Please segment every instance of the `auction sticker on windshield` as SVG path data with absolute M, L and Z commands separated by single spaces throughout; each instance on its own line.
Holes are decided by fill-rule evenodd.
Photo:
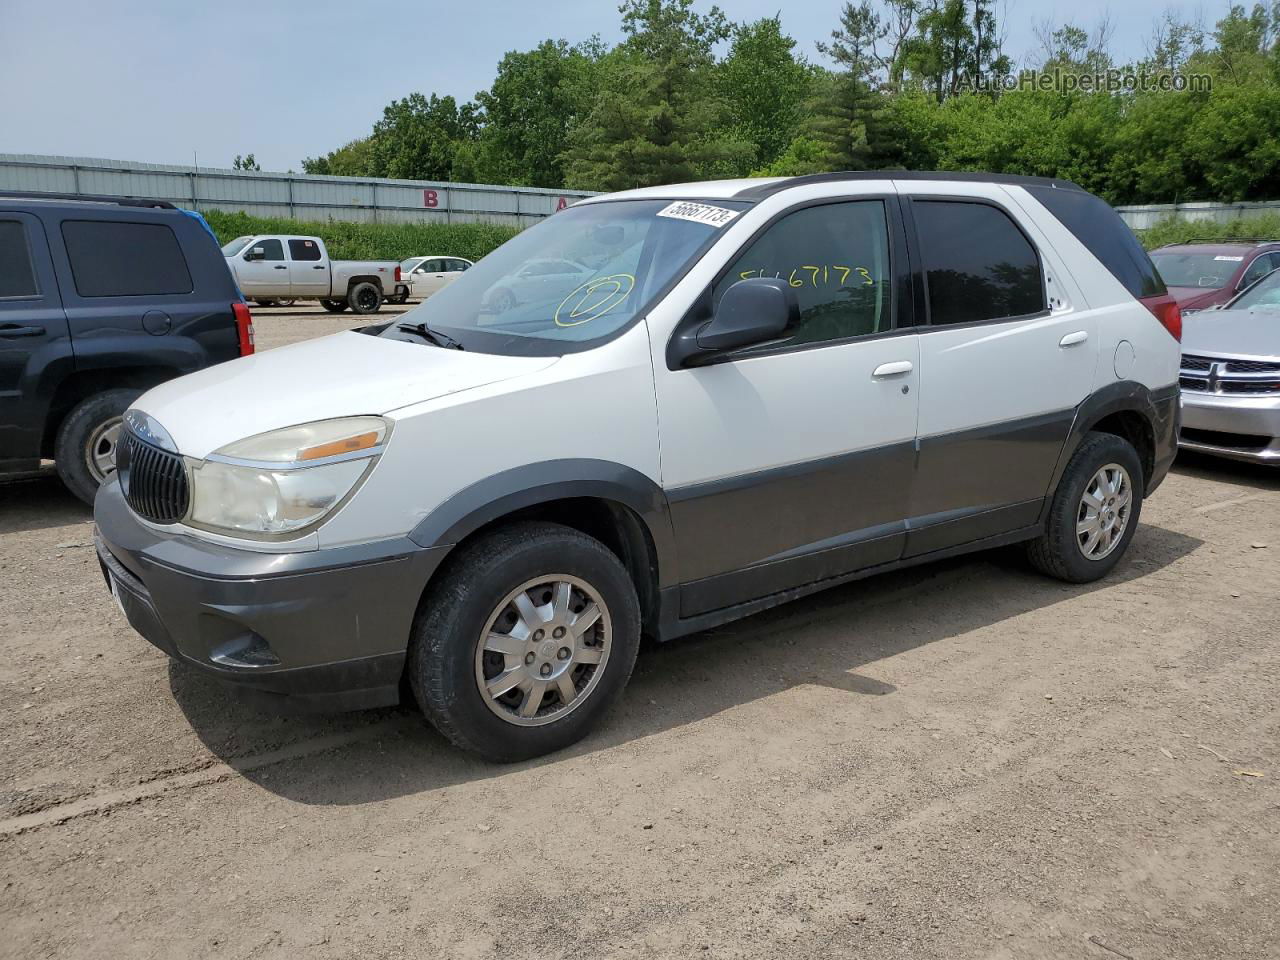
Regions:
M 738 215 L 738 211 L 716 206 L 686 201 L 676 201 L 657 213 L 658 216 L 686 220 L 719 228 L 728 223 Z

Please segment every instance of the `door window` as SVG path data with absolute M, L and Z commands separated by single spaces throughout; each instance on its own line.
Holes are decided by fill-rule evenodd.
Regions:
M 272 239 L 261 239 L 254 243 L 250 249 L 261 248 L 264 252 L 263 260 L 268 261 L 281 261 L 285 260 L 284 251 L 282 242 L 278 239 L 270 238 Z
M 290 258 L 295 261 L 318 261 L 322 259 L 320 247 L 314 240 L 294 238 L 288 240 Z
M 0 299 L 34 297 L 38 291 L 24 225 L 17 220 L 0 220 Z
M 416 272 L 433 274 L 443 272 L 443 263 L 439 260 L 428 260 L 423 262 Z
M 191 293 L 193 286 L 188 267 L 176 237 L 168 224 L 133 223 L 108 220 L 98 221 L 63 221 L 61 229 L 77 292 L 84 297 L 145 296 Z
M 915 200 L 912 205 L 926 277 L 930 324 L 943 325 L 1018 318 L 1045 312 L 1046 302 L 1039 256 L 1030 241 L 1006 213 L 991 205 L 976 202 Z
M 770 344 L 770 349 L 838 340 L 880 332 L 889 328 L 892 279 L 885 205 L 881 200 L 868 200 L 825 204 L 798 210 L 775 222 L 740 254 L 713 290 L 714 305 L 732 284 L 755 277 L 781 278 L 794 290 L 800 306 L 800 321 L 784 342 Z
M 1258 256 L 1250 265 L 1241 279 L 1238 289 L 1242 290 L 1269 272 L 1277 266 L 1276 255 L 1267 253 Z

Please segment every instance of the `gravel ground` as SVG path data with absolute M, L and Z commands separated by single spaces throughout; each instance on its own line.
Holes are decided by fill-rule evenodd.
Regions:
M 92 551 L 90 515 L 48 475 L 0 488 L 0 957 L 507 957 L 1133 958 L 1276 958 L 1280 939 L 1280 714 L 1275 693 L 1280 674 L 1280 473 L 1203 459 L 1184 459 L 1150 502 L 1129 553 L 1108 582 L 1076 588 L 1034 576 L 1011 552 L 988 553 L 865 581 L 642 654 L 632 684 L 603 729 L 572 750 L 531 763 L 491 767 L 453 750 L 409 708 L 336 716 L 258 714 L 167 659 L 133 633 L 107 597 Z M 358 324 L 313 310 L 255 310 L 261 348 Z

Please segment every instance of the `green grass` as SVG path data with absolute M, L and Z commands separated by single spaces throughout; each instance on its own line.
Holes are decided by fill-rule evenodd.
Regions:
M 201 211 L 222 244 L 238 236 L 253 234 L 295 234 L 317 236 L 323 239 L 332 258 L 342 260 L 400 260 L 419 255 L 446 255 L 478 260 L 520 232 L 516 228 L 489 224 L 374 224 L 339 221 L 311 222 L 279 218 L 254 217 L 241 212 Z
M 1167 218 L 1157 223 L 1149 229 L 1138 232 L 1139 238 L 1148 250 L 1167 244 L 1187 242 L 1193 238 L 1228 240 L 1239 238 L 1280 238 L 1280 213 L 1265 213 L 1220 223 L 1204 221 L 1190 221 Z

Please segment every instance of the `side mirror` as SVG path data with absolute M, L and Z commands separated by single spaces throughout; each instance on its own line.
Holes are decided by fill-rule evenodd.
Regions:
M 786 280 L 775 278 L 751 278 L 734 283 L 724 294 L 710 321 L 686 323 L 669 344 L 667 355 L 669 369 L 701 365 L 712 361 L 727 351 L 779 338 L 799 322 L 800 312 L 795 293 Z M 706 317 L 710 311 L 710 293 L 709 289 L 694 308 L 694 316 Z
M 247 261 L 259 261 L 265 259 L 265 251 L 263 247 L 254 247 L 244 255 L 244 259 Z

